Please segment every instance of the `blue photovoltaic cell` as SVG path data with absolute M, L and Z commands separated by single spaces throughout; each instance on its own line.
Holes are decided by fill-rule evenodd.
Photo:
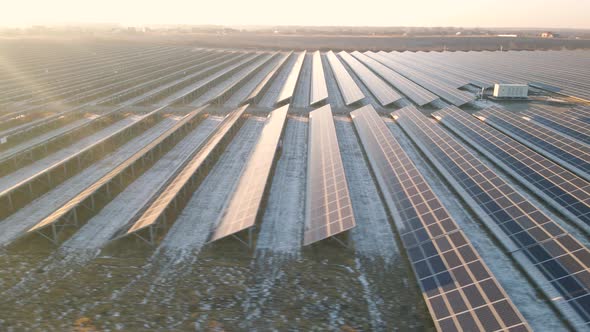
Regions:
M 495 127 L 501 131 L 549 158 L 589 181 L 590 178 L 590 147 L 584 144 L 569 138 L 525 119 L 515 114 L 495 106 L 494 106 L 473 114 L 480 119 Z
M 532 106 L 525 112 L 522 114 L 534 121 L 543 125 L 553 130 L 571 137 L 587 144 L 590 144 L 590 127 L 588 124 L 573 117 L 565 116 L 559 113 L 536 106 Z
M 512 256 L 523 252 L 531 263 L 545 279 L 532 278 L 544 291 L 549 283 L 553 288 L 579 316 L 571 318 L 571 311 L 561 307 L 560 303 L 555 303 L 559 310 L 576 324 L 580 320 L 587 326 L 590 322 L 590 252 L 573 237 L 525 198 L 460 144 L 457 140 L 438 125 L 432 122 L 412 105 L 392 113 L 393 117 L 433 163 L 441 170 L 441 174 L 456 187 L 459 194 L 481 216 L 484 222 L 491 222 L 490 229 L 500 242 L 507 246 Z M 523 266 L 524 271 L 528 271 L 531 267 Z
M 590 228 L 590 183 L 528 148 L 497 130 L 485 124 L 458 108 L 452 106 L 431 114 L 448 128 L 467 141 L 483 154 L 488 153 L 492 155 L 491 159 L 506 171 L 516 173 L 519 179 L 534 191 L 538 190 L 546 196 L 542 197 L 553 203 L 556 208 L 569 212 L 568 216 L 587 232 Z
M 445 331 L 528 330 L 527 324 L 498 282 L 471 244 L 448 213 L 408 156 L 372 107 L 368 105 L 350 113 L 369 161 L 386 200 L 386 205 L 393 216 L 399 233 L 422 291 L 432 317 L 438 330 Z

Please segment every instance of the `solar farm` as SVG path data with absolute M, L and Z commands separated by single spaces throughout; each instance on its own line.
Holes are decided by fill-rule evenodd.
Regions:
M 207 48 L 169 44 L 91 42 L 58 47 L 51 43 L 2 41 L 0 51 L 0 330 L 287 330 L 388 331 L 427 330 L 450 331 L 586 331 L 590 323 L 590 50 L 477 52 L 291 51 Z M 491 97 L 495 83 L 528 85 L 528 98 L 504 99 Z

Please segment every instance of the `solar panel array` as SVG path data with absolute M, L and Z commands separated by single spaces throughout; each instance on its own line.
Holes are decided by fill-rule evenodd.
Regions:
M 342 51 L 339 55 L 343 61 L 347 63 L 369 90 L 373 96 L 377 99 L 382 106 L 387 106 L 403 98 L 375 74 L 367 68 L 356 59 L 346 52 Z
M 590 147 L 530 121 L 528 121 L 513 113 L 496 106 L 493 106 L 473 114 L 480 119 L 502 131 L 517 140 L 549 158 L 587 180 L 590 180 Z
M 350 113 L 382 192 L 386 199 L 386 205 L 393 216 L 400 236 L 409 258 L 436 327 L 441 331 L 494 331 L 498 330 L 527 331 L 529 327 L 525 321 L 477 252 L 441 203 L 411 160 L 372 107 L 369 105 Z
M 392 114 L 396 120 L 449 182 L 456 188 L 459 195 L 469 204 L 500 242 L 504 244 L 516 260 L 549 298 L 560 298 L 564 301 L 553 301 L 558 309 L 576 325 L 584 325 L 587 329 L 590 319 L 590 252 L 558 224 L 541 211 L 461 145 L 457 140 L 413 107 L 407 107 Z M 572 309 L 579 315 L 572 317 Z
M 372 53 L 370 54 L 373 58 L 382 63 L 386 66 L 406 77 L 445 100 L 457 106 L 460 106 L 475 100 L 475 96 L 470 93 L 456 89 L 445 82 L 435 79 L 427 75 L 418 72 L 394 60 L 390 54 L 383 52 L 376 53 L 378 54 Z
M 590 126 L 586 123 L 574 117 L 563 116 L 562 114 L 536 106 L 532 106 L 525 112 L 522 113 L 534 121 L 543 125 L 553 130 L 561 133 L 587 144 L 590 144 Z
M 455 107 L 449 107 L 431 114 L 448 128 L 464 139 L 480 152 L 489 155 L 491 160 L 510 173 L 517 174 L 516 178 L 527 185 L 535 192 L 543 194 L 543 198 L 556 208 L 566 213 L 570 219 L 590 234 L 590 183 L 528 148 L 497 130 L 479 121 L 469 114 Z
M 216 228 L 210 238 L 210 242 L 215 241 L 249 228 L 255 225 L 267 184 L 269 179 L 286 118 L 289 105 L 286 105 L 271 112 L 262 131 L 259 139 L 240 178 L 237 186 L 233 193 L 228 205 L 221 217 Z
M 411 100 L 420 106 L 425 105 L 439 99 L 437 96 L 431 93 L 415 83 L 366 55 L 356 51 L 351 54 L 375 72 L 390 84 L 400 91 Z M 368 56 L 374 54 L 368 52 Z
M 310 95 L 310 105 L 314 105 L 324 101 L 328 98 L 328 91 L 321 58 L 320 51 L 313 52 L 312 61 L 312 75 Z
M 307 188 L 306 202 L 307 216 L 304 234 L 304 245 L 308 245 L 333 236 L 355 227 L 355 220 L 344 169 L 341 157 L 330 105 L 327 105 L 309 113 L 310 122 L 309 126 Z
M 361 100 L 365 97 L 363 93 L 356 84 L 353 79 L 337 57 L 332 51 L 326 52 L 326 57 L 331 67 L 335 77 L 338 86 L 342 96 L 347 106 L 357 102 Z

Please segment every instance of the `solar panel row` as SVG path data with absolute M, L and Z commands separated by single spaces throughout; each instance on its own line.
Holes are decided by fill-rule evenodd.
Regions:
M 52 225 L 56 223 L 73 211 L 75 212 L 76 207 L 88 200 L 94 200 L 93 196 L 102 188 L 107 187 L 109 183 L 119 176 L 123 176 L 125 171 L 132 168 L 135 163 L 148 155 L 156 148 L 162 144 L 169 143 L 172 136 L 182 128 L 184 128 L 199 115 L 205 107 L 202 107 L 191 112 L 176 124 L 125 161 L 120 164 L 107 174 L 94 183 L 56 210 L 45 217 L 32 227 L 27 230 L 28 233 L 38 231 L 44 228 Z
M 577 106 L 564 113 L 564 114 L 576 117 L 579 120 L 587 124 L 590 124 L 590 107 L 578 106 Z
M 348 64 L 372 94 L 379 102 L 383 106 L 387 106 L 403 98 L 382 80 L 347 52 L 342 51 L 338 54 L 342 60 Z
M 344 169 L 341 157 L 330 105 L 326 105 L 314 111 L 310 112 L 309 139 L 308 167 L 306 204 L 307 214 L 304 236 L 304 245 L 308 245 L 333 236 L 355 227 L 355 220 Z
M 412 101 L 421 106 L 425 105 L 439 99 L 438 97 L 405 77 L 390 69 L 366 55 L 356 51 L 351 54 L 374 71 L 381 77 L 401 92 Z M 374 54 L 369 52 L 366 54 Z
M 553 130 L 561 133 L 587 144 L 590 144 L 590 127 L 588 124 L 573 117 L 564 116 L 558 113 L 536 106 L 532 106 L 526 112 L 522 113 L 534 121 L 543 125 Z
M 489 124 L 554 161 L 587 180 L 590 181 L 590 147 L 582 143 L 578 142 L 530 121 L 524 119 L 513 113 L 500 108 L 496 105 L 473 114 L 481 120 Z
M 351 113 L 356 129 L 383 194 L 386 198 L 386 205 L 392 215 L 420 286 L 432 317 L 438 330 L 445 331 L 525 331 L 529 330 L 527 324 L 498 282 L 471 244 L 443 206 L 411 160 L 372 107 L 368 105 Z
M 310 95 L 310 106 L 317 104 L 324 101 L 328 98 L 328 91 L 325 78 L 320 52 L 317 51 L 313 53 L 312 62 L 312 75 Z
M 433 78 L 449 85 L 449 86 L 457 89 L 465 86 L 469 84 L 469 80 L 464 79 L 460 77 L 454 72 L 450 73 L 435 66 L 432 62 L 420 61 L 420 57 L 416 56 L 416 52 L 400 52 L 394 51 L 388 53 L 396 60 L 410 68 L 424 74 L 428 75 Z
M 130 225 L 114 237 L 126 236 L 156 225 L 165 214 L 168 207 L 172 205 L 178 195 L 190 182 L 194 175 L 198 173 L 199 169 L 210 161 L 215 150 L 218 149 L 220 143 L 238 122 L 248 105 L 245 105 L 230 113 L 216 131 L 204 142 L 200 148 L 195 150 L 195 153 L 186 164 L 180 165 L 180 169 L 175 177 L 165 183 L 162 189 L 156 197 L 150 201 L 140 213 L 132 219 Z
M 460 106 L 475 100 L 475 97 L 470 93 L 462 91 L 450 86 L 444 82 L 432 78 L 427 75 L 418 72 L 394 60 L 387 52 L 370 53 L 372 57 L 386 66 L 397 72 L 447 101 L 457 106 Z
M 332 51 L 326 52 L 326 57 L 331 67 L 335 77 L 338 86 L 346 105 L 348 106 L 361 100 L 365 97 L 363 93 L 356 84 L 348 72 L 337 57 Z
M 254 226 L 256 221 L 272 169 L 280 139 L 286 118 L 289 105 L 286 105 L 270 113 L 256 145 L 253 151 L 228 204 L 219 221 L 216 228 L 208 241 L 212 242 Z
M 540 287 L 550 299 L 559 298 L 564 301 L 553 301 L 564 316 L 575 326 L 587 326 L 590 322 L 590 252 L 552 220 L 467 150 L 453 137 L 418 111 L 415 107 L 407 107 L 392 114 L 396 120 L 455 189 L 464 200 L 476 212 L 498 240 L 506 246 L 514 258 Z M 517 257 L 524 254 L 526 261 Z M 572 315 L 572 309 L 579 315 Z
M 464 139 L 481 153 L 486 154 L 499 166 L 509 173 L 518 175 L 514 176 L 537 193 L 541 193 L 544 199 L 557 209 L 567 214 L 568 218 L 574 222 L 588 233 L 590 233 L 590 184 L 586 181 L 502 133 L 476 119 L 469 114 L 455 107 L 449 107 L 431 114 L 448 128 Z
M 287 78 L 282 87 L 278 97 L 275 103 L 278 106 L 286 102 L 290 101 L 294 93 L 297 82 L 299 78 L 305 57 L 307 51 L 303 51 L 298 55 L 292 68 Z

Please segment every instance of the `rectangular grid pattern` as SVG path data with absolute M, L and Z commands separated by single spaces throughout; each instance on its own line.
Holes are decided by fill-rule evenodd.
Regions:
M 577 117 L 580 121 L 590 124 L 590 107 L 586 106 L 577 106 L 572 109 L 566 112 L 565 113 L 565 114 Z
M 330 106 L 326 105 L 310 113 L 308 174 L 307 179 L 307 217 L 304 235 L 304 245 L 308 245 L 346 231 L 355 226 L 355 220 L 341 156 Z
M 439 99 L 437 96 L 401 75 L 366 55 L 356 51 L 351 54 L 374 71 L 385 80 L 400 91 L 411 100 L 420 106 L 425 105 Z
M 572 220 L 587 232 L 590 228 L 590 183 L 578 177 L 572 173 L 493 128 L 482 123 L 469 114 L 455 107 L 449 107 L 431 114 L 447 127 L 458 135 L 465 139 L 473 146 L 482 153 L 488 153 L 493 156 L 492 160 L 506 171 L 516 173 L 520 181 L 544 194 L 546 199 L 553 202 L 554 207 L 567 211 Z
M 588 124 L 573 117 L 564 116 L 559 113 L 555 112 L 536 106 L 531 106 L 527 112 L 522 113 L 534 121 L 552 129 L 556 131 L 564 134 L 587 144 L 590 144 L 590 127 Z
M 590 147 L 566 137 L 546 128 L 524 119 L 512 113 L 495 106 L 493 106 L 473 114 L 478 118 L 533 149 L 580 176 L 588 180 L 590 179 Z
M 314 105 L 324 101 L 328 98 L 328 91 L 321 58 L 320 51 L 313 52 L 312 63 L 312 75 L 310 95 L 310 105 Z
M 229 203 L 219 222 L 217 227 L 210 238 L 210 242 L 223 238 L 254 226 L 256 221 L 265 190 L 270 176 L 273 164 L 286 118 L 289 105 L 286 105 L 270 113 L 257 144 L 252 153 Z
M 371 93 L 379 102 L 383 106 L 389 105 L 403 98 L 375 74 L 367 68 L 351 55 L 348 53 L 343 51 L 339 53 L 339 55 L 343 61 L 347 63 L 365 85 Z
M 345 68 L 335 54 L 331 51 L 326 53 L 326 57 L 331 67 L 338 86 L 346 105 L 348 106 L 361 100 L 365 97 L 363 93 Z
M 374 109 L 369 105 L 350 113 L 377 180 L 386 199 L 386 205 L 394 217 L 397 228 L 433 319 L 439 331 L 493 331 L 497 330 L 524 331 L 529 329 L 525 321 L 476 251 L 444 207 L 406 153 L 393 136 Z
M 461 187 L 459 194 L 465 197 L 468 204 L 476 204 L 474 210 L 494 221 L 494 228 L 490 228 L 499 241 L 506 244 L 513 255 L 517 252 L 523 252 L 531 263 L 545 277 L 544 281 L 533 278 L 537 283 L 550 285 L 577 314 L 586 326 L 590 323 L 590 252 L 556 223 L 548 217 L 485 165 L 438 125 L 432 123 L 414 107 L 407 107 L 392 114 L 399 124 L 418 144 L 432 162 L 446 172 L 440 172 L 452 182 Z M 556 303 L 557 307 L 568 317 L 569 310 L 565 310 Z M 506 236 L 512 241 L 506 243 Z M 525 271 L 531 267 L 523 266 Z

